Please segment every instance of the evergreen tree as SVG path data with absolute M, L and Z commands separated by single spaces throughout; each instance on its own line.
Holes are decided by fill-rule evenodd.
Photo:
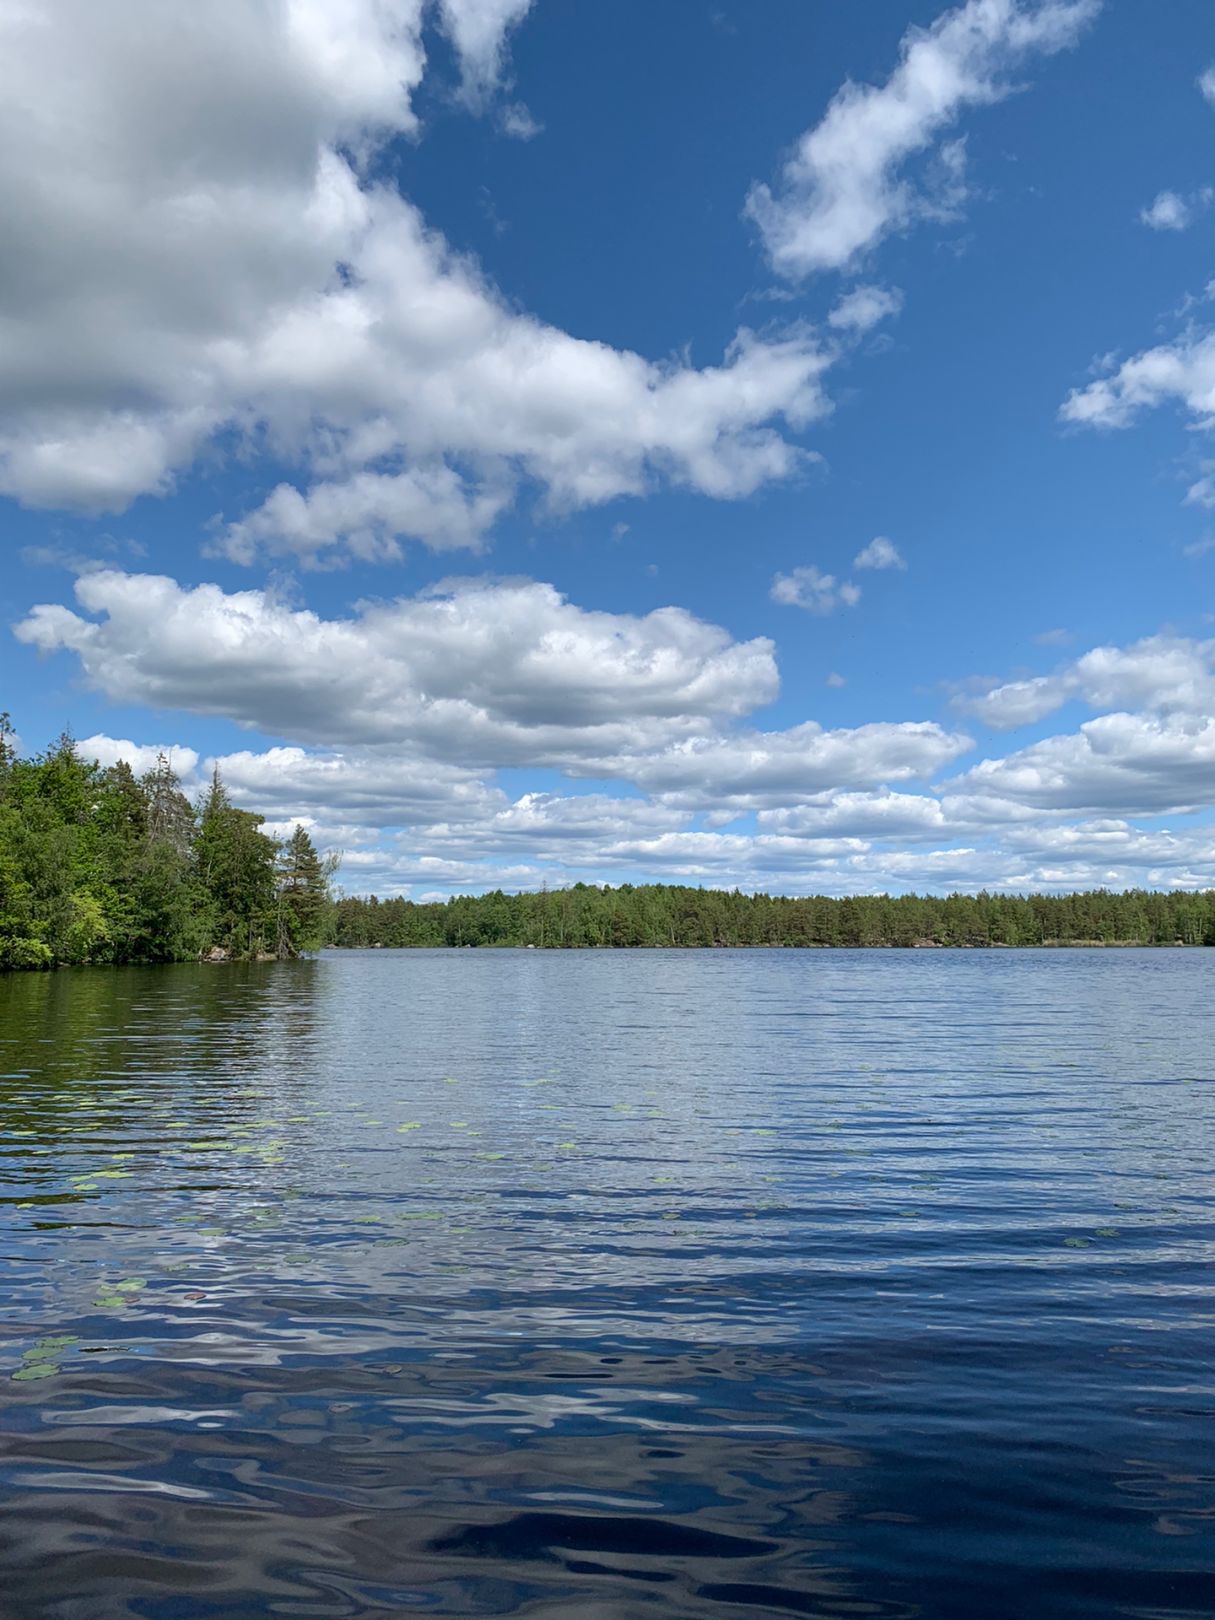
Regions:
M 156 765 L 143 776 L 142 785 L 146 800 L 146 824 L 149 841 L 168 845 L 184 857 L 190 853 L 196 830 L 194 811 L 180 788 L 180 781 L 164 751 L 158 753 Z
M 322 861 L 305 829 L 297 823 L 290 837 L 280 848 L 276 868 L 276 954 L 281 957 L 297 956 L 300 952 L 318 949 L 322 942 L 328 917 L 329 901 L 329 880 L 334 864 Z
M 275 841 L 260 831 L 264 817 L 232 806 L 216 766 L 209 789 L 200 806 L 195 858 L 210 946 L 235 956 L 256 956 L 266 953 L 267 940 L 275 933 Z
M 336 857 L 321 857 L 304 828 L 298 825 L 282 848 L 263 832 L 263 817 L 233 806 L 217 771 L 196 812 L 185 798 L 170 761 L 163 755 L 141 781 L 122 763 L 105 770 L 82 757 L 67 731 L 43 755 L 21 759 L 9 715 L 0 713 L 0 970 L 105 962 L 185 961 L 218 947 L 230 956 L 295 955 L 322 945 L 631 947 L 748 946 L 1048 946 L 1073 943 L 1215 946 L 1215 892 L 1134 891 L 1047 895 L 968 894 L 789 898 L 670 885 L 573 886 L 559 891 L 455 897 L 445 903 L 419 904 L 400 898 L 328 898 Z

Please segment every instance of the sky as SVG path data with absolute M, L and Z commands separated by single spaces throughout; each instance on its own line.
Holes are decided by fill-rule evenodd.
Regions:
M 235 802 L 342 854 L 342 889 L 415 898 L 586 882 L 667 881 L 795 894 L 1215 886 L 1215 19 L 1207 0 L 975 0 L 948 9 L 914 0 L 612 0 L 238 0 L 208 8 L 134 0 L 0 0 L 0 700 L 30 753 L 69 728 L 86 756 L 146 768 L 164 748 L 193 795 L 217 764 Z

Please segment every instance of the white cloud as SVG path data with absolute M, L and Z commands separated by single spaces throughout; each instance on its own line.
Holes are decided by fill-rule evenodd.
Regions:
M 1191 205 L 1175 191 L 1158 191 L 1151 206 L 1139 211 L 1139 221 L 1155 230 L 1184 230 L 1194 223 L 1194 212 Z
M 1160 634 L 1124 648 L 1106 646 L 1092 649 L 1076 661 L 1073 672 L 1077 687 L 1087 703 L 1096 710 L 1124 706 L 1161 713 L 1209 714 L 1215 707 L 1215 641 L 1200 641 Z
M 939 892 L 980 889 L 1044 890 L 1107 886 L 1199 887 L 1215 870 L 1215 833 L 1209 828 L 1146 832 L 1126 822 L 1107 818 L 1064 826 L 1020 825 L 995 842 L 982 835 L 959 845 L 958 826 L 928 803 L 921 823 L 911 811 L 900 824 L 892 815 L 886 827 L 914 840 L 910 848 L 885 847 L 864 837 L 808 831 L 715 832 L 688 828 L 646 828 L 647 807 L 630 810 L 631 801 L 605 801 L 601 811 L 578 809 L 579 800 L 510 807 L 502 821 L 520 820 L 535 829 L 536 844 L 524 843 L 533 859 L 522 860 L 509 832 L 465 843 L 458 828 L 440 828 L 405 840 L 401 852 L 362 856 L 358 886 L 388 888 L 439 882 L 438 897 L 458 888 L 559 886 L 578 877 L 599 881 L 640 873 L 659 881 L 684 880 L 753 889 L 844 894 L 915 888 Z M 567 813 L 583 820 L 591 835 L 584 842 L 574 829 L 560 842 L 545 830 L 550 817 L 562 821 Z
M 499 812 L 506 801 L 503 792 L 490 786 L 471 768 L 383 749 L 328 753 L 310 752 L 295 746 L 278 746 L 266 750 L 233 752 L 210 759 L 207 766 L 217 765 L 235 803 L 256 809 L 283 825 L 303 820 L 327 827 L 343 825 L 347 834 L 432 823 L 439 819 L 459 818 L 471 824 Z
M 1047 826 L 1032 821 L 1006 835 L 1008 846 L 1023 852 L 1035 852 L 1056 862 L 1062 859 L 1110 863 L 1123 869 L 1127 866 L 1175 867 L 1196 862 L 1209 866 L 1215 859 L 1215 830 L 1207 828 L 1194 829 L 1178 834 L 1165 829 L 1143 830 L 1121 819 L 1109 818 L 1061 826 Z
M 966 108 L 998 102 L 1013 88 L 1006 75 L 1032 55 L 1049 55 L 1072 46 L 1098 10 L 1097 0 L 1047 0 L 1025 5 L 1017 0 L 972 0 L 924 28 L 911 28 L 902 40 L 900 65 L 880 88 L 846 83 L 833 99 L 820 122 L 801 137 L 776 186 L 754 185 L 746 209 L 758 226 L 774 269 L 794 279 L 815 271 L 846 268 L 889 233 L 954 208 L 959 200 L 963 150 L 957 142 L 938 150 L 939 182 L 915 182 L 903 173 L 908 160 L 927 152 Z
M 330 620 L 288 606 L 264 590 L 226 594 L 212 584 L 186 590 L 169 578 L 99 569 L 76 580 L 75 595 L 88 618 L 62 605 L 40 604 L 15 629 L 19 639 L 46 652 L 67 648 L 78 656 L 90 684 L 114 701 L 221 716 L 269 734 L 331 747 L 407 746 L 420 755 L 477 768 L 519 763 L 584 766 L 587 760 L 640 745 L 652 747 L 708 730 L 716 720 L 744 714 L 775 697 L 778 683 L 771 641 L 734 642 L 725 631 L 673 606 L 640 617 L 580 610 L 550 586 L 526 580 L 454 580 L 416 597 L 363 605 L 351 618 Z
M 961 706 L 998 729 L 1009 729 L 1037 721 L 1076 697 L 1095 709 L 1126 707 L 1154 712 L 1203 714 L 1215 708 L 1215 644 L 1159 634 L 1124 648 L 1109 646 L 1095 648 L 1052 674 L 1003 683 L 962 701 Z
M 464 859 L 471 855 L 499 857 L 523 850 L 529 860 L 582 862 L 601 856 L 625 840 L 666 835 L 684 828 L 688 818 L 683 812 L 643 798 L 621 798 L 599 793 L 569 796 L 534 791 L 501 806 L 471 826 L 454 819 L 427 829 L 427 849 L 457 851 Z
M 1203 96 L 1211 105 L 1215 107 L 1215 66 L 1210 66 L 1199 77 L 1197 81 L 1198 86 Z
M 839 604 L 855 606 L 861 595 L 860 588 L 850 581 L 838 581 L 834 575 L 824 573 L 811 564 L 793 569 L 789 574 L 779 573 L 775 575 L 770 590 L 770 599 L 780 604 L 799 607 L 820 616 L 830 615 Z
M 875 538 L 856 555 L 852 565 L 859 569 L 883 570 L 892 569 L 905 570 L 907 565 L 895 544 L 886 537 L 879 536 Z
M 195 784 L 194 779 L 199 763 L 199 755 L 195 750 L 184 745 L 168 743 L 138 744 L 128 739 L 115 739 L 101 732 L 77 741 L 77 752 L 82 759 L 94 761 L 107 768 L 123 762 L 139 777 L 154 768 L 163 753 L 189 792 Z
M 500 829 L 526 825 L 522 810 L 512 818 L 486 774 L 501 765 L 550 766 L 573 776 L 632 782 L 649 796 L 650 809 L 619 812 L 671 833 L 673 813 L 741 811 L 793 803 L 827 792 L 927 778 L 971 747 L 969 739 L 930 722 L 881 723 L 829 731 L 810 721 L 783 731 L 735 730 L 739 719 L 777 695 L 772 645 L 764 638 L 743 642 L 675 607 L 640 616 L 589 612 L 567 602 L 551 587 L 528 581 L 454 581 L 413 598 L 364 605 L 349 619 L 325 620 L 257 590 L 226 594 L 213 585 L 186 590 L 170 579 L 108 571 L 91 572 L 75 581 L 80 610 L 43 603 L 15 628 L 18 639 L 45 652 L 73 651 L 91 685 L 114 701 L 214 715 L 292 740 L 290 745 L 226 755 L 219 763 L 239 802 L 256 805 L 280 823 L 305 814 L 321 825 L 458 825 L 467 841 L 492 817 Z M 602 805 L 559 809 L 542 795 L 524 808 L 574 828 Z
M 464 95 L 475 105 L 479 105 L 498 88 L 504 73 L 505 40 L 509 32 L 521 22 L 531 8 L 532 0 L 439 0 L 440 14 L 444 30 L 452 41 L 461 65 Z
M 1085 722 L 1076 733 L 1048 738 L 1001 759 L 986 759 L 950 784 L 963 794 L 992 796 L 1000 801 L 1068 812 L 1140 816 L 1193 810 L 1210 805 L 1215 796 L 1215 717 L 1187 714 L 1151 716 L 1114 712 Z
M 542 133 L 544 127 L 534 116 L 525 104 L 517 102 L 509 104 L 502 109 L 499 122 L 503 133 L 514 139 L 525 141 L 530 141 Z
M 426 543 L 431 550 L 480 549 L 483 535 L 509 500 L 511 491 L 500 484 L 477 488 L 441 462 L 393 474 L 362 471 L 343 480 L 318 482 L 305 494 L 287 482 L 277 486 L 253 514 L 229 526 L 212 549 L 237 562 L 252 563 L 259 553 L 296 556 L 307 567 L 352 557 L 365 561 L 397 561 L 402 555 L 399 536 L 409 535 Z
M 819 803 L 761 811 L 756 821 L 763 830 L 788 836 L 871 838 L 895 838 L 950 837 L 971 829 L 947 813 L 939 797 L 894 791 L 884 788 L 874 791 L 839 791 L 823 795 Z
M 1202 428 L 1215 424 L 1215 334 L 1188 333 L 1174 343 L 1158 345 L 1123 362 L 1113 372 L 1071 392 L 1060 411 L 1062 420 L 1076 425 L 1115 428 L 1126 428 L 1142 411 L 1173 401 L 1187 409 Z
M 146 771 L 163 747 L 193 792 L 216 762 L 236 802 L 261 811 L 278 834 L 301 820 L 321 845 L 348 851 L 343 881 L 349 890 L 432 891 L 637 876 L 842 894 L 885 888 L 1040 888 L 1215 885 L 1215 829 L 1140 827 L 1137 820 L 1209 810 L 1215 800 L 1215 643 L 1160 634 L 1125 647 L 1094 647 L 1048 675 L 997 685 L 975 700 L 997 722 L 1036 717 L 1073 698 L 1100 712 L 1078 728 L 957 770 L 972 739 L 930 721 L 886 721 L 828 730 L 811 720 L 776 731 L 740 722 L 777 693 L 771 643 L 743 642 L 675 607 L 642 617 L 585 611 L 531 580 L 454 581 L 416 597 L 364 605 L 346 619 L 324 620 L 261 591 L 186 590 L 171 580 L 98 569 L 76 580 L 78 608 L 44 603 L 16 628 L 27 645 L 74 652 L 90 682 L 116 701 L 212 714 L 292 740 L 201 760 L 195 747 L 93 736 L 79 745 L 84 755 Z M 529 792 L 511 800 L 492 774 L 498 765 L 544 766 L 595 784 L 593 792 Z
M 1215 732 L 1210 721 L 1114 716 L 951 778 L 941 788 L 908 791 L 872 784 L 927 776 L 966 744 L 922 725 L 821 733 L 811 726 L 777 734 L 751 733 L 685 751 L 692 759 L 653 761 L 655 793 L 648 797 L 532 792 L 513 800 L 466 768 L 409 756 L 389 747 L 318 754 L 291 746 L 233 753 L 199 762 L 195 750 L 166 744 L 191 792 L 217 763 L 235 801 L 268 814 L 267 829 L 280 837 L 301 821 L 322 847 L 345 850 L 342 880 L 348 890 L 392 892 L 524 887 L 634 875 L 755 887 L 847 893 L 886 888 L 1064 888 L 1100 885 L 1198 886 L 1215 882 L 1215 828 L 1143 829 L 1126 818 L 1188 808 L 1195 792 L 1208 804 L 1215 775 Z M 154 762 L 156 747 L 96 736 L 79 745 L 87 757 L 128 759 L 137 770 Z M 756 808 L 755 830 L 712 830 Z
M 688 809 L 751 809 L 796 804 L 823 792 L 928 778 L 974 746 L 970 738 L 930 722 L 879 722 L 828 731 L 810 720 L 784 731 L 691 736 L 660 750 L 637 751 L 602 762 L 608 774 L 625 778 L 669 804 Z
M 828 412 L 822 377 L 838 354 L 805 326 L 737 334 L 720 365 L 697 369 L 574 337 L 515 307 L 472 261 L 455 253 L 402 196 L 374 178 L 369 159 L 387 139 L 419 133 L 411 96 L 424 75 L 423 0 L 234 1 L 221 7 L 164 6 L 157 0 L 45 0 L 41 6 L 0 8 L 0 199 L 7 249 L 0 275 L 0 492 L 39 506 L 119 511 L 139 493 L 162 493 L 218 440 L 265 449 L 292 468 L 292 480 L 246 517 L 234 512 L 215 543 L 241 560 L 260 549 L 322 563 L 344 551 L 391 559 L 402 536 L 441 548 L 474 544 L 522 482 L 555 507 L 589 505 L 667 481 L 719 498 L 735 498 L 795 471 L 807 458 L 788 438 Z M 500 71 L 503 32 L 524 13 L 522 3 L 468 3 L 446 10 L 471 85 L 489 86 Z
M 1067 701 L 1073 690 L 1072 679 L 1053 676 L 1042 676 L 1002 683 L 986 692 L 961 701 L 960 706 L 997 730 L 1013 729 L 1033 723 L 1058 709 Z
M 847 683 L 846 677 L 836 672 L 830 672 L 826 678 L 826 685 L 836 689 L 843 688 Z
M 883 320 L 898 313 L 902 309 L 903 296 L 900 290 L 871 284 L 865 284 L 852 289 L 837 302 L 828 315 L 828 325 L 837 329 L 862 333 L 867 332 Z

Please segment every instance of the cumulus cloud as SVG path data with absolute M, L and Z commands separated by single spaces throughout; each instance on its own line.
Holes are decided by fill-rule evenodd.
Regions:
M 859 569 L 884 570 L 890 569 L 905 570 L 907 565 L 896 545 L 886 537 L 879 536 L 875 538 L 858 553 L 853 561 L 853 566 Z
M 643 798 L 624 798 L 598 793 L 571 796 L 533 791 L 499 807 L 472 825 L 454 819 L 432 825 L 426 832 L 427 850 L 458 856 L 497 859 L 523 853 L 532 861 L 589 866 L 598 858 L 606 868 L 618 864 L 620 847 L 635 840 L 665 836 L 684 829 L 689 818 L 678 810 Z
M 818 802 L 760 811 L 756 822 L 765 832 L 826 837 L 918 839 L 924 837 L 944 838 L 971 830 L 963 818 L 948 814 L 941 800 L 931 795 L 897 792 L 884 788 L 874 791 L 843 790 L 821 795 Z
M 1166 403 L 1178 403 L 1192 415 L 1200 428 L 1215 425 L 1215 334 L 1196 332 L 1184 335 L 1173 343 L 1158 345 L 1129 358 L 1110 373 L 1072 391 L 1060 409 L 1061 420 L 1077 425 L 1104 428 L 1127 428 L 1141 412 Z
M 454 817 L 473 824 L 500 811 L 507 796 L 487 783 L 473 768 L 381 749 L 338 752 L 310 752 L 296 746 L 277 746 L 264 751 L 244 750 L 213 757 L 207 764 L 218 766 L 235 803 L 256 809 L 282 825 L 302 819 L 316 825 L 363 830 L 416 826 Z
M 267 830 L 282 836 L 300 821 L 323 846 L 344 850 L 343 882 L 354 891 L 435 893 L 638 875 L 733 885 L 847 893 L 883 888 L 1061 888 L 1098 885 L 1190 886 L 1215 881 L 1215 828 L 1143 829 L 1128 818 L 1188 807 L 1183 787 L 1208 798 L 1215 769 L 1215 740 L 1210 722 L 1142 721 L 1118 715 L 947 779 L 937 788 L 854 784 L 925 778 L 966 743 L 920 727 L 893 727 L 884 739 L 865 727 L 855 731 L 745 734 L 733 748 L 699 748 L 691 761 L 660 761 L 648 797 L 530 791 L 513 800 L 471 771 L 385 747 L 329 752 L 280 747 L 231 753 L 200 762 L 192 749 L 167 744 L 190 792 L 218 764 L 235 802 L 268 813 Z M 152 763 L 159 748 L 101 736 L 84 739 L 80 751 L 105 763 L 124 757 L 137 769 Z M 754 829 L 715 831 L 750 810 L 755 808 Z
M 822 572 L 812 564 L 775 575 L 770 590 L 770 599 L 780 604 L 799 607 L 820 616 L 830 615 L 838 605 L 855 606 L 861 597 L 861 590 L 853 583 Z
M 82 614 L 60 604 L 39 604 L 15 629 L 19 639 L 46 652 L 65 649 L 76 654 L 91 685 L 114 701 L 221 716 L 266 733 L 327 746 L 407 745 L 431 758 L 474 766 L 575 764 L 643 742 L 654 746 L 708 729 L 720 718 L 743 715 L 777 695 L 778 678 L 770 640 L 734 641 L 725 631 L 673 606 L 640 617 L 582 610 L 549 586 L 527 580 L 462 580 L 429 589 L 417 597 L 365 604 L 349 619 L 324 619 L 257 589 L 227 594 L 212 584 L 186 590 L 169 578 L 101 570 L 79 577 L 74 590 Z
M 322 846 L 345 849 L 348 888 L 429 892 L 635 876 L 843 893 L 876 889 L 1215 884 L 1215 830 L 1140 827 L 1136 821 L 1208 809 L 1215 797 L 1215 642 L 1160 635 L 1125 647 L 1095 647 L 1047 675 L 993 686 L 974 701 L 996 723 L 1041 716 L 1070 699 L 1100 711 L 1074 730 L 966 765 L 971 738 L 932 721 L 888 721 L 828 729 L 813 721 L 765 731 L 747 717 L 777 694 L 772 645 L 763 639 L 744 642 L 676 607 L 641 616 L 590 612 L 533 580 L 453 580 L 415 597 L 365 604 L 346 618 L 324 619 L 262 592 L 183 587 L 168 579 L 98 569 L 76 580 L 77 605 L 42 604 L 15 628 L 22 641 L 48 652 L 72 651 L 92 685 L 117 701 L 216 715 L 289 740 L 202 759 L 194 747 L 93 735 L 79 745 L 84 755 L 145 770 L 164 749 L 192 792 L 217 763 L 236 802 L 261 811 L 278 834 L 302 820 Z M 547 766 L 593 787 L 508 795 L 494 775 L 500 765 Z
M 1109 646 L 1095 648 L 1049 675 L 1005 682 L 961 701 L 964 708 L 997 729 L 1010 729 L 1037 721 L 1075 697 L 1095 709 L 1125 707 L 1163 713 L 1178 712 L 1203 713 L 1215 708 L 1215 643 L 1159 634 L 1124 648 Z
M 369 852 L 360 859 L 359 882 L 382 889 L 439 884 L 429 891 L 440 898 L 454 888 L 558 886 L 576 879 L 610 880 L 640 872 L 657 881 L 691 881 L 747 889 L 779 887 L 783 893 L 869 893 L 879 890 L 1045 890 L 1101 886 L 1195 887 L 1210 882 L 1215 868 L 1215 833 L 1206 827 L 1181 832 L 1148 832 L 1112 817 L 1064 826 L 1012 829 L 997 841 L 982 835 L 960 844 L 958 826 L 945 817 L 909 847 L 892 847 L 880 839 L 813 832 L 720 832 L 688 828 L 646 832 L 643 811 L 631 818 L 625 800 L 612 808 L 627 812 L 619 824 L 611 812 L 602 822 L 588 814 L 595 841 L 548 841 L 542 827 L 546 816 L 577 804 L 568 800 L 540 810 L 540 859 L 520 861 L 509 838 L 490 837 L 465 846 L 457 829 L 438 830 L 433 844 L 411 835 L 398 851 Z
M 307 568 L 350 558 L 371 562 L 400 560 L 402 535 L 423 541 L 433 552 L 464 548 L 479 551 L 486 530 L 510 500 L 510 491 L 500 483 L 479 488 L 440 462 L 392 474 L 363 471 L 339 480 L 318 482 L 305 493 L 288 483 L 279 484 L 253 514 L 231 524 L 209 549 L 239 563 L 252 563 L 259 554 L 295 556 Z
M 659 750 L 626 754 L 605 762 L 611 774 L 628 779 L 665 802 L 682 808 L 746 810 L 797 803 L 822 792 L 928 778 L 974 746 L 968 735 L 947 731 L 934 722 L 877 722 L 829 731 L 811 720 L 780 732 L 739 731 L 733 734 L 692 736 Z
M 1085 722 L 1076 733 L 1048 738 L 1000 759 L 985 760 L 954 781 L 959 792 L 993 797 L 999 801 L 1069 812 L 1139 816 L 1195 810 L 1210 804 L 1215 794 L 1215 718 L 1186 714 L 1156 716 L 1113 713 Z
M 321 563 L 344 551 L 392 559 L 403 537 L 438 548 L 474 544 L 522 484 L 558 508 L 593 504 L 667 480 L 718 498 L 735 498 L 798 469 L 805 454 L 787 439 L 827 412 L 822 377 L 838 353 L 804 326 L 737 334 L 717 366 L 657 360 L 570 335 L 515 307 L 471 260 L 456 253 L 405 198 L 376 176 L 372 158 L 388 140 L 420 134 L 412 97 L 425 72 L 424 0 L 351 0 L 339 9 L 310 0 L 187 8 L 146 0 L 47 0 L 0 10 L 0 197 L 8 246 L 0 272 L 0 490 L 32 505 L 118 512 L 140 493 L 164 494 L 207 447 L 236 440 L 269 451 L 293 476 L 250 514 L 228 513 L 214 544 L 239 561 L 263 549 Z M 501 75 L 503 37 L 527 8 L 518 0 L 450 0 L 442 12 L 470 85 L 486 93 Z
M 95 761 L 105 768 L 124 762 L 139 777 L 156 767 L 161 755 L 165 756 L 177 774 L 187 786 L 192 785 L 199 765 L 199 755 L 194 749 L 180 744 L 168 743 L 139 744 L 127 739 L 112 738 L 102 732 L 77 741 L 77 751 L 82 759 Z
M 943 14 L 927 28 L 911 28 L 902 40 L 900 63 L 883 86 L 862 86 L 848 81 L 835 96 L 820 122 L 801 136 L 775 187 L 759 184 L 752 188 L 746 209 L 758 227 L 774 270 L 791 279 L 824 270 L 847 268 L 889 233 L 954 210 L 962 196 L 960 173 L 965 150 L 956 142 L 936 147 L 937 177 L 929 170 L 917 179 L 905 173 L 909 160 L 927 154 L 966 109 L 999 101 L 1014 88 L 1008 75 L 1031 57 L 1050 55 L 1074 45 L 1099 8 L 1097 0 L 1040 0 L 1035 5 L 1013 0 L 968 0 L 967 4 Z

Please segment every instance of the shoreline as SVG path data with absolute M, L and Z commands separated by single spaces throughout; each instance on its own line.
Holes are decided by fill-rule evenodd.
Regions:
M 1047 941 L 1018 945 L 996 942 L 945 943 L 936 942 L 849 944 L 819 943 L 786 944 L 782 942 L 697 945 L 642 944 L 638 945 L 525 945 L 511 944 L 325 945 L 318 951 L 280 958 L 269 954 L 243 958 L 206 956 L 175 961 L 113 963 L 63 963 L 36 969 L 0 969 L 0 981 L 82 972 L 102 972 L 142 969 L 261 967 L 295 961 L 316 961 L 329 951 L 350 954 L 479 951 L 559 954 L 655 951 L 709 953 L 719 951 L 907 952 L 927 950 L 955 953 L 990 951 L 1017 953 L 1037 951 L 1104 950 L 1200 951 L 1209 948 L 1205 943 L 1079 940 L 1075 941 Z

